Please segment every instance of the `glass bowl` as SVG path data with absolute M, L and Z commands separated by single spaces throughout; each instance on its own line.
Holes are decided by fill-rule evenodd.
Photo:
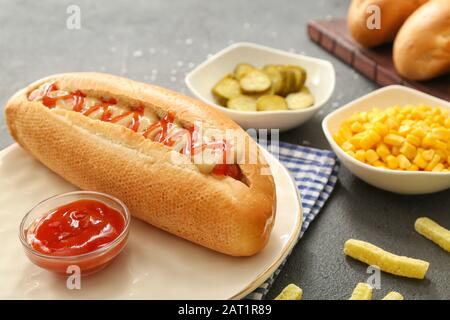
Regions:
M 74 267 L 79 269 L 82 275 L 88 275 L 96 272 L 102 269 L 110 263 L 123 249 L 127 243 L 130 225 L 130 214 L 128 209 L 122 201 L 112 196 L 102 193 L 90 191 L 75 191 L 54 196 L 40 202 L 31 209 L 24 217 L 20 225 L 20 232 L 19 237 L 28 258 L 35 264 L 40 267 L 56 273 L 67 275 L 73 273 Z M 78 200 L 96 200 L 118 211 L 122 216 L 124 220 L 124 228 L 117 238 L 111 242 L 91 252 L 70 256 L 57 256 L 45 254 L 34 249 L 27 240 L 27 232 L 34 224 L 48 214 L 52 210 Z

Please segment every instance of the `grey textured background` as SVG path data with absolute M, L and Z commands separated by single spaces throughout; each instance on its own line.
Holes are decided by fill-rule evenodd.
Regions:
M 184 83 L 184 74 L 212 54 L 234 42 L 248 41 L 330 60 L 336 68 L 337 80 L 334 94 L 321 113 L 306 124 L 281 136 L 284 141 L 321 148 L 329 148 L 321 131 L 321 120 L 329 112 L 356 98 L 373 90 L 376 86 L 309 41 L 305 31 L 308 19 L 339 17 L 345 16 L 348 2 L 343 0 L 289 1 L 185 1 L 34 1 L 0 0 L 0 104 L 4 104 L 16 90 L 39 78 L 54 73 L 73 71 L 101 71 L 125 76 L 133 79 L 154 83 L 188 93 Z M 408 299 L 450 299 L 450 255 L 416 233 L 412 227 L 416 218 L 426 214 L 450 228 L 450 195 L 448 191 L 426 196 L 401 196 L 375 189 L 354 177 L 343 167 L 340 172 L 338 185 L 323 211 L 311 225 L 304 237 L 296 247 L 284 269 L 275 283 L 268 297 L 273 298 L 287 283 L 298 283 L 304 290 L 304 299 L 347 299 L 356 283 L 367 279 L 366 266 L 342 255 L 343 242 L 352 237 L 370 241 L 396 253 L 428 260 L 432 264 L 425 280 L 413 280 L 382 274 L 381 289 L 375 292 L 376 300 L 392 289 L 401 292 Z M 82 21 L 81 30 L 66 30 L 66 9 L 69 4 L 77 4 L 81 7 Z M 0 150 L 12 143 L 0 115 Z

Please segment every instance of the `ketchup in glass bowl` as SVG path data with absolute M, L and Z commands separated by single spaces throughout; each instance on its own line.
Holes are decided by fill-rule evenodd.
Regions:
M 130 214 L 126 206 L 119 200 L 107 194 L 89 191 L 75 191 L 51 197 L 39 203 L 25 215 L 20 226 L 20 239 L 25 250 L 27 257 L 35 264 L 50 271 L 62 274 L 68 274 L 73 267 L 78 267 L 82 275 L 87 275 L 99 271 L 111 262 L 124 248 L 128 239 L 130 220 Z

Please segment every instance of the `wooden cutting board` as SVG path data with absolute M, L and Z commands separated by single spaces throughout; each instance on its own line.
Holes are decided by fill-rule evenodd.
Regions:
M 387 45 L 371 49 L 367 49 L 361 46 L 352 40 L 347 28 L 346 20 L 340 19 L 334 20 L 315 20 L 308 23 L 308 34 L 311 40 L 315 42 L 328 51 L 339 58 L 370 79 L 382 86 L 397 84 L 408 86 L 441 98 L 450 102 L 450 75 L 442 76 L 433 80 L 420 82 L 407 80 L 403 78 L 396 72 L 392 59 L 392 45 Z

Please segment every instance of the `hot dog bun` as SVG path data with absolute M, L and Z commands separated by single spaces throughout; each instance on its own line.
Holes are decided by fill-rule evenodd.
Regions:
M 261 175 L 261 169 L 268 166 L 255 142 L 234 122 L 222 114 L 199 101 L 166 89 L 110 75 L 95 73 L 71 73 L 52 76 L 38 81 L 15 94 L 6 105 L 5 114 L 9 131 L 16 141 L 50 169 L 81 189 L 100 191 L 114 195 L 125 202 L 134 216 L 159 228 L 203 246 L 232 256 L 250 256 L 261 250 L 267 242 L 274 222 L 275 212 L 275 191 L 272 175 Z M 71 90 L 80 90 L 89 95 L 113 97 L 124 103 L 139 104 L 161 115 L 172 110 L 179 121 L 187 125 L 199 120 L 218 129 L 236 129 L 235 133 L 246 140 L 245 153 L 256 152 L 259 156 L 257 164 L 241 164 L 240 168 L 244 177 L 241 181 L 228 177 L 219 178 L 210 174 L 202 174 L 188 158 L 123 126 L 91 119 L 77 112 L 58 109 L 49 109 L 39 102 L 28 100 L 29 93 L 47 81 L 54 81 L 61 87 Z
M 404 77 L 411 80 L 427 80 L 436 77 L 445 73 L 450 72 L 450 0 L 431 0 L 416 11 L 409 17 L 401 28 L 395 40 L 393 54 L 394 63 L 398 72 Z
M 392 42 L 403 23 L 416 9 L 429 0 L 353 0 L 349 8 L 347 21 L 349 30 L 353 38 L 364 47 L 372 47 Z M 367 25 L 368 18 L 374 13 L 367 9 L 372 5 L 380 7 L 380 29 L 369 29 Z

